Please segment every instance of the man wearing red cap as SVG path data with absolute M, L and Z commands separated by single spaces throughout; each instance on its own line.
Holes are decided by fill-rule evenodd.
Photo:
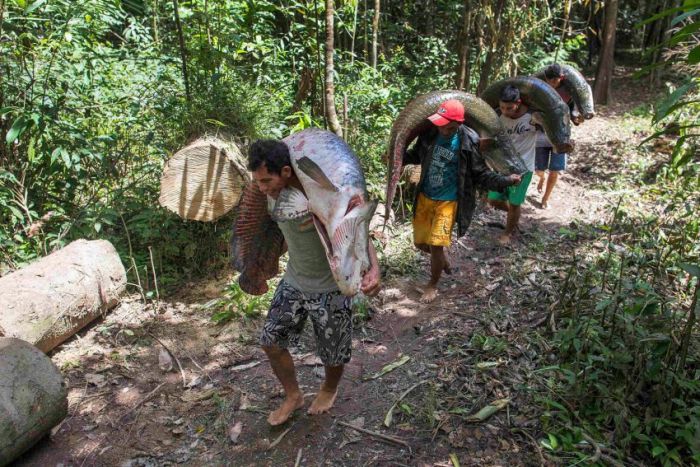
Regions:
M 520 175 L 503 176 L 492 171 L 487 167 L 478 149 L 479 138 L 476 132 L 464 125 L 465 109 L 459 100 L 447 100 L 440 105 L 436 113 L 428 118 L 434 125 L 420 136 L 416 144 L 404 155 L 404 164 L 421 164 L 421 175 L 414 207 L 413 229 L 416 247 L 431 254 L 431 277 L 423 292 L 421 302 L 431 302 L 437 295 L 437 284 L 443 271 L 450 275 L 450 266 L 443 249 L 450 246 L 453 223 L 457 220 L 459 237 L 464 235 L 471 221 L 475 206 L 475 186 L 479 185 L 487 189 L 499 190 L 520 182 Z

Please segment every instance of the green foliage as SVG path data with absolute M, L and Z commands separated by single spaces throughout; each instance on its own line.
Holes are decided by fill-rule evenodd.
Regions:
M 692 275 L 700 261 L 700 223 L 693 214 L 700 207 L 697 195 L 688 197 L 688 193 L 700 193 L 697 176 L 666 178 L 654 191 L 653 196 L 659 206 L 658 215 L 640 216 L 622 209 L 616 210 L 611 223 L 599 226 L 607 235 L 604 250 L 573 261 L 556 305 L 557 332 L 552 337 L 551 348 L 557 349 L 558 364 L 537 370 L 545 376 L 540 401 L 547 408 L 541 420 L 549 438 L 541 443 L 548 449 L 559 452 L 573 452 L 583 460 L 592 453 L 585 445 L 591 438 L 611 447 L 625 456 L 652 459 L 664 465 L 682 464 L 687 461 L 700 462 L 700 410 L 700 348 L 692 337 L 696 322 L 697 278 Z
M 258 317 L 268 309 L 274 294 L 275 286 L 271 286 L 265 294 L 258 296 L 253 296 L 245 293 L 240 287 L 237 280 L 233 280 L 225 289 L 222 297 L 213 304 L 215 311 L 211 317 L 212 321 L 218 324 L 226 323 L 234 318 L 240 317 L 249 319 Z

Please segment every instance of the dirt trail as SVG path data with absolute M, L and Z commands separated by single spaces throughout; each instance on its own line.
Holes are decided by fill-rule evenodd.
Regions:
M 637 104 L 643 86 L 623 76 L 616 81 L 620 103 L 600 110 L 596 118 L 573 130 L 578 147 L 556 189 L 549 210 L 540 209 L 534 179 L 524 208 L 522 234 L 513 248 L 500 248 L 495 241 L 504 215 L 479 208 L 469 233 L 449 249 L 456 272 L 441 283 L 440 300 L 428 306 L 420 304 L 415 284 L 427 279 L 427 258 L 418 258 L 418 271 L 414 278 L 392 277 L 385 284 L 381 296 L 373 302 L 377 313 L 355 331 L 353 356 L 332 414 L 311 417 L 300 411 L 284 426 L 271 429 L 266 422 L 267 411 L 281 402 L 279 388 L 256 341 L 262 319 L 215 326 L 204 304 L 219 296 L 227 278 L 184 286 L 182 295 L 157 306 L 144 306 L 136 297 L 126 300 L 118 309 L 53 354 L 54 361 L 63 369 L 70 391 L 70 414 L 52 436 L 22 458 L 18 465 L 46 466 L 119 465 L 130 466 L 183 465 L 294 465 L 299 454 L 303 465 L 450 465 L 449 456 L 454 453 L 463 465 L 540 465 L 538 414 L 530 410 L 528 389 L 535 359 L 523 332 L 543 324 L 542 290 L 555 290 L 562 271 L 552 269 L 546 260 L 551 252 L 563 253 L 572 248 L 566 236 L 578 224 L 598 221 L 613 198 L 601 189 L 615 170 L 624 170 L 630 162 L 613 156 L 626 145 L 635 144 L 642 136 L 623 114 Z M 296 358 L 300 383 L 307 394 L 307 407 L 323 376 L 308 328 Z M 509 406 L 484 422 L 469 422 L 467 417 L 495 399 L 509 398 Z M 403 439 L 407 445 L 394 444 L 346 428 L 338 422 L 352 423 L 362 416 L 365 429 Z M 156 339 L 161 340 L 177 358 L 173 371 L 165 373 L 158 366 L 163 347 Z M 391 428 L 383 427 L 385 414 L 403 392 L 419 383 L 395 410 Z M 402 356 L 410 356 L 410 361 L 378 378 L 367 379 Z M 236 444 L 232 443 L 230 430 L 239 422 L 243 424 Z

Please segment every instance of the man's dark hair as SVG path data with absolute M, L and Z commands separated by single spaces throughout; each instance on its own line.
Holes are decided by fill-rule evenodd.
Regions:
M 545 78 L 548 79 L 558 78 L 562 76 L 563 75 L 563 71 L 561 66 L 557 63 L 553 63 L 546 67 L 544 71 Z
M 508 103 L 520 101 L 520 92 L 518 88 L 512 85 L 506 85 L 502 90 L 500 94 L 500 101 Z
M 284 166 L 291 166 L 289 149 L 286 144 L 278 140 L 269 139 L 267 140 L 258 140 L 251 145 L 248 155 L 248 170 L 255 171 L 260 168 L 264 163 L 269 173 L 280 175 L 281 171 Z

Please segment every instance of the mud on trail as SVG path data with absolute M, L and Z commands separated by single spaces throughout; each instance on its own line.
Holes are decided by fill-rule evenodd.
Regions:
M 448 254 L 456 271 L 442 279 L 439 298 L 432 304 L 421 305 L 418 285 L 427 281 L 428 259 L 410 247 L 410 225 L 398 227 L 385 247 L 388 278 L 379 297 L 373 300 L 374 315 L 358 323 L 353 340 L 353 358 L 345 374 L 334 409 L 329 414 L 310 416 L 300 409 L 287 424 L 272 428 L 266 423 L 267 413 L 281 402 L 281 391 L 257 342 L 263 319 L 215 325 L 205 304 L 218 297 L 230 278 L 224 277 L 185 286 L 180 295 L 160 303 L 144 305 L 137 296 L 129 298 L 103 320 L 59 348 L 51 357 L 64 373 L 69 389 L 69 415 L 53 434 L 19 460 L 18 466 L 122 465 L 127 466 L 190 465 L 453 465 L 452 456 L 462 465 L 553 465 L 540 445 L 542 412 L 533 403 L 541 377 L 533 370 L 546 364 L 548 310 L 565 274 L 565 259 L 575 252 L 577 227 L 601 222 L 623 191 L 612 186 L 615 172 L 639 169 L 633 148 L 646 135 L 642 118 L 628 114 L 638 103 L 642 85 L 620 74 L 616 86 L 619 103 L 599 110 L 598 117 L 574 129 L 577 148 L 550 201 L 550 209 L 541 210 L 534 176 L 523 212 L 521 233 L 512 247 L 499 247 L 496 240 L 505 216 L 480 205 L 467 235 L 452 244 Z M 323 368 L 315 356 L 310 324 L 295 355 L 300 383 L 309 405 L 322 380 Z M 393 405 L 389 428 L 383 423 Z M 353 424 L 367 431 L 352 430 L 345 424 Z

